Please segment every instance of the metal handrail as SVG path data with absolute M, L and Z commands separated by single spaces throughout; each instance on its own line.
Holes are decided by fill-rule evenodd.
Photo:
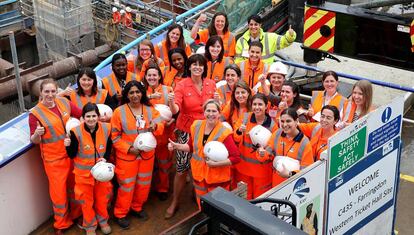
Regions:
M 17 2 L 17 0 L 5 0 L 7 1 L 0 2 L 0 7 L 3 6 Z
M 95 67 L 94 71 L 97 71 L 101 69 L 110 63 L 114 54 L 120 53 L 128 51 L 134 47 L 143 40 L 147 38 L 147 34 L 151 36 L 160 32 L 161 31 L 165 30 L 168 26 L 172 24 L 175 21 L 172 19 L 155 28 L 150 31 L 146 34 L 139 37 L 127 45 L 116 51 L 115 53 L 108 57 L 96 67 Z M 176 17 L 176 21 L 180 21 L 182 19 L 191 15 L 200 10 L 205 8 L 210 5 L 216 2 L 216 0 L 209 0 L 193 8 L 182 14 Z

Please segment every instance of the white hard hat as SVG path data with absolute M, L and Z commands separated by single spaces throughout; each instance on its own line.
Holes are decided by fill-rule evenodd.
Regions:
M 268 71 L 269 74 L 277 73 L 280 74 L 287 75 L 288 69 L 287 71 L 287 66 L 282 63 L 283 62 L 277 61 L 279 62 L 276 62 L 270 65 L 270 67 Z
M 106 161 L 101 161 L 97 163 L 96 163 L 90 171 L 93 177 L 98 181 L 102 182 L 106 182 L 110 181 L 113 177 L 114 175 L 115 167 L 113 164 L 105 162 Z
M 258 144 L 263 147 L 265 147 L 267 144 L 272 134 L 270 131 L 261 125 L 256 125 L 256 126 L 252 128 L 249 132 L 250 137 L 254 145 Z
M 252 89 L 254 93 L 257 93 L 259 88 L 260 86 L 261 88 L 261 82 L 259 82 L 252 88 L 254 89 Z M 266 78 L 265 82 L 267 86 L 270 86 L 270 83 Z
M 133 144 L 134 148 L 138 149 L 142 151 L 147 152 L 154 150 L 156 148 L 157 144 L 156 138 L 154 136 L 151 132 L 146 132 L 138 135 Z
M 80 125 L 81 123 L 78 119 L 71 117 L 66 123 L 66 133 L 70 133 L 70 130 Z
M 113 13 L 117 12 L 119 10 L 115 7 L 113 7 L 112 10 Z
M 213 161 L 219 161 L 226 160 L 228 157 L 228 152 L 224 144 L 218 141 L 211 141 L 207 143 L 206 143 L 204 147 L 204 155 Z
M 123 10 L 120 10 L 121 15 L 122 14 L 125 14 L 125 10 L 121 9 Z
M 111 108 L 107 105 L 103 104 L 97 104 L 97 106 L 99 110 L 100 116 L 104 116 L 105 115 L 110 118 L 112 117 L 113 112 Z
M 131 12 L 133 10 L 129 7 L 130 6 L 126 7 L 125 11 L 126 9 L 126 12 Z
M 161 119 L 165 121 L 170 121 L 172 118 L 172 113 L 169 107 L 169 106 L 162 104 L 156 104 L 154 107 L 160 114 Z
M 222 122 L 223 126 L 227 128 L 232 131 L 233 131 L 233 129 L 231 125 L 227 122 Z
M 227 85 L 227 81 L 225 80 L 220 80 L 220 81 L 216 83 L 216 88 L 220 88 L 219 87 Z
M 199 54 L 204 55 L 205 53 L 205 47 L 204 46 L 200 46 L 196 51 L 196 54 Z
M 282 174 L 286 172 L 287 173 L 300 170 L 300 164 L 298 160 L 285 156 L 276 156 L 273 161 L 273 166 L 278 172 L 282 173 Z

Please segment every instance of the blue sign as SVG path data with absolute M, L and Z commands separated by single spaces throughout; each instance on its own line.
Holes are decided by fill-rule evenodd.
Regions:
M 391 117 L 391 108 L 387 107 L 384 111 L 381 118 L 383 122 L 384 122 L 388 121 L 390 122 L 387 123 L 370 133 L 368 137 L 368 147 L 367 152 L 369 153 L 374 150 L 380 146 L 381 146 L 398 135 L 399 135 L 401 126 L 401 115 L 400 115 L 393 119 L 394 120 L 389 121 L 390 115 Z
M 387 107 L 382 114 L 382 115 L 381 119 L 383 123 L 387 123 L 389 120 L 392 114 L 392 110 L 391 107 Z

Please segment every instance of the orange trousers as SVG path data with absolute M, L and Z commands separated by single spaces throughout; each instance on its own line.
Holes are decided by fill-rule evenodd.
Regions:
M 236 183 L 242 181 L 246 183 L 247 185 L 247 198 L 245 199 L 250 200 L 256 198 L 262 194 L 270 189 L 271 189 L 272 183 L 272 179 L 270 174 L 268 177 L 254 177 L 246 175 L 243 174 L 237 171 L 236 170 L 235 180 L 236 178 Z
M 162 145 L 157 145 L 156 149 L 155 150 L 155 157 L 156 163 L 158 167 L 158 171 L 154 174 L 155 188 L 157 192 L 168 192 L 169 188 L 169 171 L 172 166 L 172 159 L 171 154 L 168 150 L 167 145 L 167 143 L 166 143 Z
M 109 215 L 108 212 L 108 205 L 110 200 L 112 196 L 112 186 L 111 182 L 100 182 L 93 179 L 89 179 L 81 176 L 75 176 L 75 193 L 76 199 L 80 204 L 82 209 L 83 217 L 83 226 L 87 231 L 90 230 L 95 231 L 97 227 L 97 223 L 102 226 L 108 224 Z
M 125 161 L 121 159 L 117 158 L 116 161 L 116 175 L 119 185 L 117 196 L 115 204 L 114 213 L 115 217 L 120 218 L 125 217 L 128 213 L 130 208 L 133 210 L 138 212 L 142 210 L 142 206 L 147 200 L 151 185 L 153 167 L 154 163 L 154 157 L 152 157 L 147 160 L 143 160 Z
M 226 182 L 211 184 L 206 183 L 206 181 L 204 180 L 200 182 L 200 181 L 193 180 L 193 183 L 196 195 L 197 202 L 199 209 L 201 209 L 200 200 L 201 196 L 202 196 L 213 190 L 218 187 L 221 187 L 227 190 L 230 190 L 230 181 Z
M 43 161 L 46 174 L 48 178 L 49 184 L 49 192 L 51 200 L 52 200 L 54 216 L 54 227 L 57 229 L 65 229 L 69 227 L 73 224 L 72 219 L 80 214 L 80 207 L 76 202 L 74 196 L 74 177 L 72 171 L 73 167 L 72 160 L 68 158 L 61 159 L 49 162 L 50 161 Z M 69 210 L 68 199 L 70 199 L 71 205 L 71 212 L 69 215 Z

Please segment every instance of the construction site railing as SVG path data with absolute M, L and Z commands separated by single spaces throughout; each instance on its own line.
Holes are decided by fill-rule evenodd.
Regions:
M 113 55 L 119 53 L 126 52 L 133 48 L 134 47 L 143 40 L 147 38 L 148 35 L 151 36 L 167 29 L 167 27 L 173 23 L 175 21 L 172 19 L 168 21 L 153 29 L 146 34 L 143 35 L 139 37 L 127 45 L 116 51 L 115 53 L 108 57 L 102 62 L 93 70 L 98 71 L 103 68 L 111 62 L 112 60 Z M 209 6 L 217 1 L 218 0 L 209 0 L 193 8 L 182 14 L 177 16 L 175 20 L 180 21 L 185 18 Z

